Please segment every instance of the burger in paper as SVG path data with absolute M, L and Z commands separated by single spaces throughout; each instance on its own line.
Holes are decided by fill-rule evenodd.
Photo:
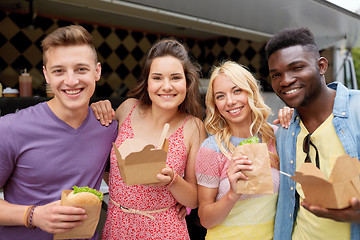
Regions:
M 58 233 L 54 235 L 54 239 L 87 239 L 93 237 L 97 226 L 99 221 L 102 203 L 103 197 L 103 193 L 87 186 L 82 187 L 74 186 L 72 190 L 63 190 L 61 198 L 61 206 L 72 206 L 79 207 L 85 209 L 87 217 L 83 223 L 83 224 L 78 226 L 67 232 L 62 233 Z
M 88 186 L 82 187 L 74 186 L 73 188 L 74 190 L 69 193 L 67 197 L 67 199 L 71 202 L 73 202 L 79 204 L 93 205 L 101 203 L 103 199 L 103 193 L 100 192 L 95 189 L 89 188 Z
M 253 171 L 248 171 L 244 170 L 243 172 L 250 180 L 242 180 L 237 182 L 236 194 L 270 194 L 274 193 L 270 159 L 268 148 L 266 143 L 260 143 L 260 139 L 256 136 L 253 137 L 243 140 L 235 149 L 233 156 L 245 155 L 252 163 Z

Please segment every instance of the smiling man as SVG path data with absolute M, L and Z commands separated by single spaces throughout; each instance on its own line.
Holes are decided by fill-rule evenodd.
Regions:
M 298 170 L 304 161 L 310 161 L 318 166 L 325 176 L 329 176 L 333 168 L 334 162 L 330 160 L 345 154 L 359 159 L 360 153 L 360 109 L 358 105 L 360 101 L 360 91 L 350 90 L 338 82 L 327 85 L 324 76 L 328 66 L 328 61 L 320 55 L 312 34 L 308 28 L 295 28 L 284 30 L 276 34 L 267 42 L 266 49 L 272 86 L 277 95 L 289 106 L 295 108 L 295 111 L 288 129 L 279 128 L 276 135 L 278 153 L 280 157 L 280 170 L 294 176 L 294 171 Z M 274 239 L 360 239 L 360 200 L 355 198 L 349 199 L 349 208 L 339 210 L 322 208 L 318 206 L 311 206 L 307 204 L 300 184 L 296 184 L 291 178 L 281 174 L 279 196 L 275 225 Z
M 83 223 L 87 216 L 84 209 L 60 205 L 61 190 L 70 189 L 75 185 L 99 189 L 111 147 L 111 143 L 115 140 L 117 132 L 117 126 L 115 122 L 106 127 L 100 125 L 89 106 L 90 97 L 94 94 L 96 81 L 100 79 L 101 69 L 92 41 L 92 37 L 83 27 L 74 25 L 57 29 L 42 41 L 43 53 L 43 72 L 47 82 L 51 87 L 55 95 L 53 99 L 0 118 L 0 184 L 4 189 L 4 200 L 0 199 L 0 239 L 35 239 L 39 240 L 52 239 L 54 233 L 66 232 Z M 96 233 L 92 239 L 97 239 Z

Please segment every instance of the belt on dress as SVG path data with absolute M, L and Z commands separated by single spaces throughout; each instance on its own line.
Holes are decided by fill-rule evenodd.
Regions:
M 156 210 L 149 210 L 151 211 L 142 210 L 132 209 L 121 205 L 116 202 L 112 199 L 110 197 L 110 201 L 115 205 L 119 207 L 123 212 L 127 213 L 131 213 L 145 216 L 150 218 L 151 219 L 156 220 L 154 219 L 156 218 L 149 214 L 154 213 L 161 212 L 169 209 L 171 207 L 168 207 Z

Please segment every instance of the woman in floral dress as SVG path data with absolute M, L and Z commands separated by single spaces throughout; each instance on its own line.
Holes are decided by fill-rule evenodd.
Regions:
M 107 217 L 103 232 L 102 239 L 189 239 L 185 219 L 179 219 L 175 206 L 178 203 L 190 208 L 196 208 L 198 204 L 197 197 L 197 189 L 195 173 L 195 163 L 196 155 L 201 143 L 206 137 L 205 129 L 201 120 L 202 112 L 199 95 L 199 68 L 189 58 L 188 53 L 182 44 L 172 39 L 164 39 L 153 45 L 148 53 L 139 82 L 129 94 L 130 98 L 123 102 L 116 111 L 115 118 L 119 123 L 118 136 L 115 143 L 118 148 L 127 138 L 141 138 L 156 146 L 165 123 L 169 123 L 170 127 L 167 136 L 169 143 L 167 159 L 167 166 L 157 176 L 161 183 L 154 185 L 141 185 L 127 186 L 122 179 L 118 168 L 114 150 L 111 151 L 109 184 L 110 200 L 108 208 Z M 106 110 L 104 102 L 91 105 L 96 115 L 99 119 L 110 111 Z

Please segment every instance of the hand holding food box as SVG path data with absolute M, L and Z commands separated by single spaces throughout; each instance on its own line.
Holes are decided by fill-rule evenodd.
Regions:
M 245 155 L 252 162 L 253 170 L 249 171 L 244 170 L 243 173 L 250 179 L 246 181 L 242 180 L 237 182 L 236 194 L 271 194 L 274 192 L 273 187 L 273 182 L 270 162 L 270 158 L 267 145 L 266 143 L 259 143 L 259 138 L 255 136 L 241 142 L 235 149 L 233 156 Z
M 162 134 L 160 138 L 158 148 L 151 144 L 149 144 L 144 140 L 140 138 L 134 138 L 125 140 L 120 146 L 119 149 L 113 142 L 113 147 L 115 152 L 120 173 L 122 178 L 126 185 L 154 184 L 161 181 L 157 179 L 156 175 L 161 172 L 162 169 L 166 167 L 166 162 L 168 146 L 168 141 L 165 137 L 169 128 L 169 124 L 165 124 Z
M 290 176 L 293 180 L 301 184 L 305 197 L 306 202 L 311 205 L 314 205 L 326 208 L 337 209 L 345 208 L 350 206 L 350 199 L 353 197 L 360 199 L 360 181 L 359 177 L 360 171 L 360 164 L 358 158 L 351 158 L 348 154 L 337 158 L 330 176 L 328 180 L 326 180 L 322 172 L 312 163 L 303 163 L 298 172 L 295 172 L 295 176 Z

